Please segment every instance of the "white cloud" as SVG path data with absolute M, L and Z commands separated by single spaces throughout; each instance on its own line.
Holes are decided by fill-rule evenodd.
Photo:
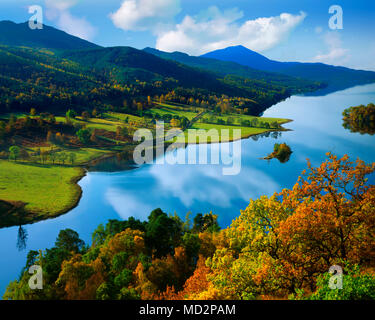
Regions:
M 342 47 L 341 38 L 337 32 L 327 32 L 323 38 L 329 50 L 327 53 L 320 53 L 313 58 L 313 62 L 320 62 L 328 64 L 338 65 L 342 65 L 348 61 L 350 57 L 349 50 Z
M 86 40 L 91 40 L 94 36 L 96 32 L 95 28 L 84 18 L 79 18 L 74 16 L 69 12 L 70 8 L 74 6 L 78 2 L 75 0 L 46 0 L 46 16 L 48 20 L 52 20 L 56 21 L 57 26 L 62 30 L 68 33 Z
M 172 18 L 181 11 L 179 0 L 124 0 L 120 8 L 116 12 L 109 14 L 115 26 L 126 31 L 133 30 L 146 30 L 151 27 L 155 27 L 159 23 L 164 23 L 169 22 L 171 18 Z
M 141 220 L 146 220 L 149 214 L 154 208 L 143 201 L 138 197 L 134 195 L 128 194 L 121 189 L 109 188 L 105 194 L 107 201 L 122 219 L 126 220 L 130 217 L 134 217 Z
M 161 32 L 157 34 L 157 49 L 170 52 L 175 51 L 182 51 L 196 55 L 234 45 L 242 45 L 259 52 L 267 50 L 275 46 L 285 39 L 293 29 L 303 21 L 306 16 L 305 12 L 301 12 L 297 15 L 287 13 L 283 13 L 278 16 L 248 20 L 240 24 L 239 21 L 243 16 L 243 12 L 235 8 L 222 12 L 215 5 L 199 15 L 194 17 L 187 15 L 180 24 L 178 24 L 171 30 Z

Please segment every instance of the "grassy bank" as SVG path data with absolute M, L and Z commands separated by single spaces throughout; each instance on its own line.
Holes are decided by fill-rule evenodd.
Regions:
M 57 216 L 71 210 L 79 202 L 82 192 L 77 183 L 84 175 L 84 169 L 77 167 L 49 166 L 50 165 L 35 165 L 0 160 L 0 199 L 4 200 L 0 214 L 1 219 L 0 227 L 8 226 L 18 224 L 23 224 Z M 14 210 L 16 205 L 17 210 Z
M 59 143 L 46 139 L 43 135 L 34 140 L 26 134 L 22 139 L 22 132 L 16 135 L 13 144 L 18 145 L 29 154 L 29 157 L 17 162 L 4 160 L 0 160 L 0 227 L 25 224 L 57 216 L 67 212 L 77 205 L 82 192 L 77 182 L 84 174 L 83 166 L 89 165 L 94 161 L 120 153 L 125 157 L 131 157 L 132 152 L 135 145 L 132 141 L 134 131 L 141 128 L 155 129 L 155 121 L 159 119 L 166 119 L 165 126 L 166 131 L 172 128 L 178 129 L 181 123 L 173 120 L 184 118 L 188 119 L 183 136 L 185 143 L 214 143 L 232 141 L 247 138 L 251 136 L 268 132 L 286 130 L 280 126 L 292 120 L 276 118 L 265 118 L 233 113 L 221 115 L 216 114 L 211 111 L 189 106 L 155 103 L 145 117 L 116 112 L 103 113 L 98 117 L 87 118 L 77 117 L 69 120 L 76 126 L 85 128 L 91 132 L 96 129 L 96 140 L 83 144 L 74 144 L 74 135 L 68 133 L 65 143 Z M 199 130 L 196 141 L 188 141 L 189 129 Z M 127 128 L 127 139 L 122 139 L 117 132 L 119 128 Z M 56 116 L 56 126 L 67 123 L 67 119 L 63 116 Z M 17 119 L 25 118 L 26 114 L 14 114 Z M 235 129 L 241 129 L 240 137 L 233 134 Z M 229 137 L 222 135 L 222 130 L 229 130 Z M 211 137 L 212 129 L 219 134 Z M 10 118 L 10 115 L 5 115 L 4 119 Z M 8 146 L 2 149 L 7 150 Z

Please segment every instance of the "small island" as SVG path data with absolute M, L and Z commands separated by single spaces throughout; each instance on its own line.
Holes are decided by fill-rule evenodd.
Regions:
M 362 105 L 348 108 L 344 110 L 343 115 L 343 127 L 349 130 L 354 133 L 366 134 L 375 135 L 375 106 L 372 102 L 366 106 Z
M 276 143 L 274 146 L 274 150 L 271 154 L 264 158 L 262 159 L 266 160 L 270 160 L 275 158 L 279 160 L 281 164 L 282 163 L 285 163 L 289 161 L 290 159 L 291 154 L 293 153 L 290 147 L 285 143 L 280 144 Z

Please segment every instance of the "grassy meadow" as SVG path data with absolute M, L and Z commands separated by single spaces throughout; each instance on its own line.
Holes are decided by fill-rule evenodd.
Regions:
M 77 181 L 84 175 L 84 169 L 77 167 L 68 167 L 30 164 L 26 163 L 0 160 L 0 199 L 9 203 L 18 202 L 22 202 L 27 213 L 27 217 L 22 216 L 22 212 L 19 212 L 22 223 L 53 217 L 66 212 L 76 205 L 80 198 L 81 194 L 81 188 L 77 185 Z M 2 224 L 4 223 L 4 219 L 2 219 Z

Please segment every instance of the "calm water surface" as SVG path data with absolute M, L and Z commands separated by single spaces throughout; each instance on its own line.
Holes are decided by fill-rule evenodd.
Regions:
M 350 106 L 375 102 L 375 84 L 352 88 L 325 96 L 315 97 L 295 96 L 274 106 L 265 112 L 264 116 L 286 118 L 295 120 L 284 126 L 294 131 L 284 132 L 277 138 L 273 135 L 251 139 L 241 141 L 242 153 L 241 159 L 242 167 L 240 174 L 235 176 L 222 176 L 223 165 L 147 165 L 137 169 L 111 173 L 91 172 L 79 182 L 84 192 L 78 207 L 67 214 L 55 219 L 44 221 L 31 225 L 24 226 L 28 236 L 25 250 L 19 251 L 17 245 L 18 227 L 0 229 L 0 298 L 4 292 L 9 281 L 16 279 L 25 263 L 27 252 L 52 247 L 60 229 L 70 228 L 77 231 L 83 240 L 90 244 L 92 231 L 101 223 L 106 223 L 108 219 L 125 219 L 131 216 L 145 220 L 152 210 L 159 207 L 169 213 L 176 213 L 183 218 L 189 210 L 194 214 L 212 211 L 219 216 L 219 221 L 222 226 L 226 226 L 246 208 L 250 198 L 256 198 L 263 194 L 270 195 L 285 188 L 292 187 L 300 173 L 306 166 L 307 157 L 316 165 L 324 159 L 327 150 L 339 155 L 348 154 L 354 158 L 358 157 L 367 162 L 375 162 L 375 136 L 350 133 L 342 127 L 342 111 Z M 286 142 L 292 147 L 293 153 L 289 162 L 283 165 L 276 160 L 270 162 L 259 159 L 271 153 L 275 142 Z M 190 145 L 186 151 L 193 152 L 195 147 Z M 213 145 L 208 148 L 219 148 L 219 145 Z

